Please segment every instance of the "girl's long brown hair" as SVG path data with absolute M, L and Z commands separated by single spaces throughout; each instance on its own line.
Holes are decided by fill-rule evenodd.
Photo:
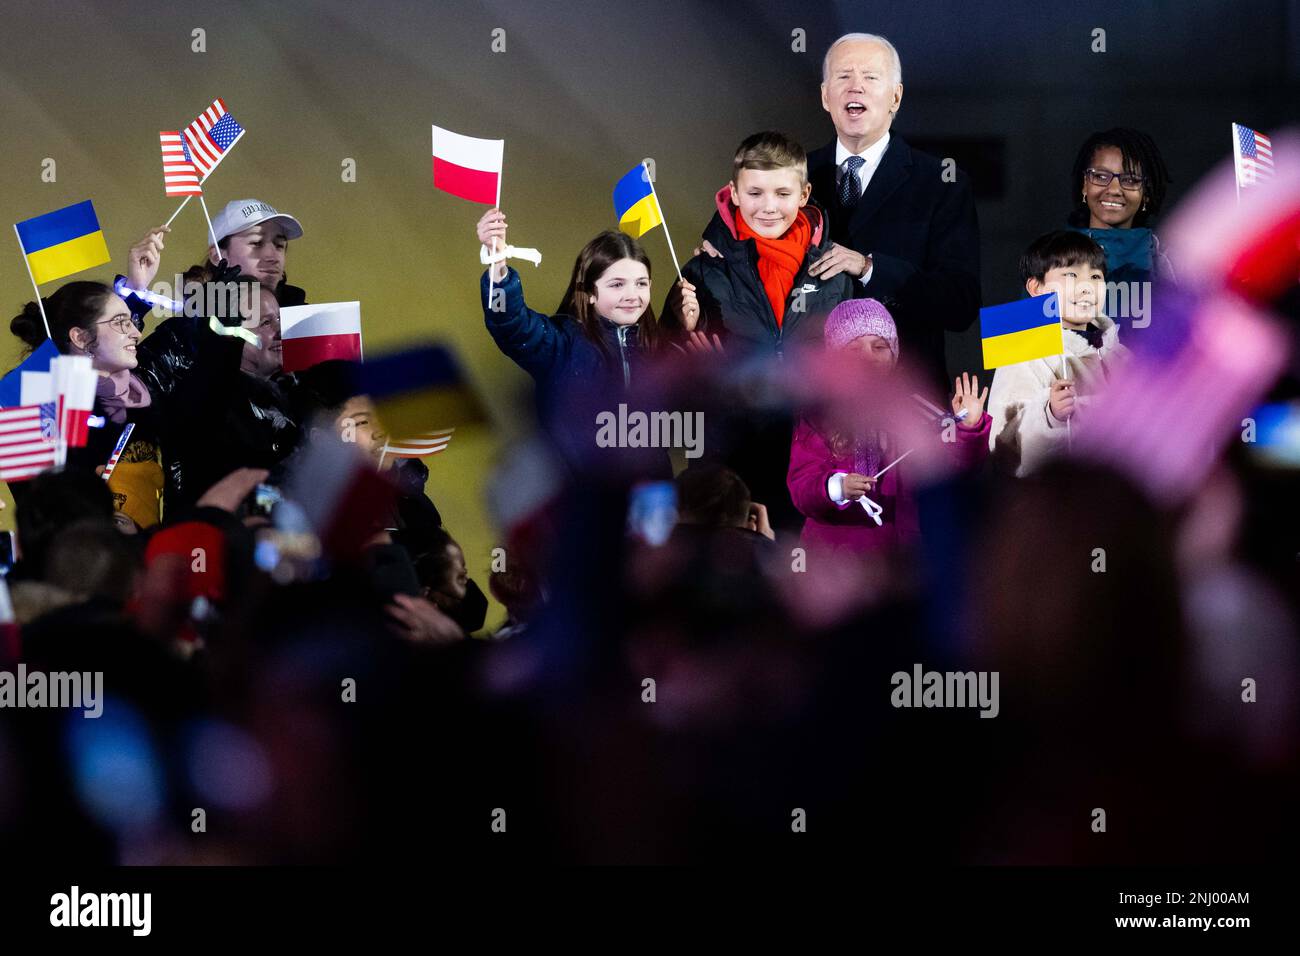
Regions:
M 600 332 L 600 317 L 590 299 L 596 292 L 596 283 L 612 264 L 622 259 L 631 259 L 644 265 L 652 276 L 650 259 L 638 242 L 621 231 L 608 230 L 599 234 L 586 244 L 576 259 L 570 282 L 557 312 L 571 316 L 577 321 L 585 336 L 594 342 L 605 353 L 606 347 Z M 640 316 L 636 324 L 639 346 L 648 350 L 656 350 L 660 341 L 660 330 L 652 305 L 647 305 L 646 311 Z

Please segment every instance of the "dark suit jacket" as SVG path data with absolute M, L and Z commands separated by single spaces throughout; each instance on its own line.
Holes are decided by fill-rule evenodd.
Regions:
M 809 154 L 808 163 L 813 198 L 828 209 L 833 241 L 873 257 L 874 271 L 862 293 L 876 299 L 890 298 L 905 356 L 943 369 L 944 331 L 963 332 L 976 320 L 981 302 L 978 223 L 969 179 L 958 171 L 954 182 L 945 182 L 941 160 L 911 148 L 898 133 L 890 133 L 890 141 L 878 167 L 857 205 L 847 211 L 839 204 L 836 180 L 835 141 Z

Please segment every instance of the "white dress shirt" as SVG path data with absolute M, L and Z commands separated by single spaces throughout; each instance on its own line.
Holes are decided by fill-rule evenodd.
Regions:
M 890 139 L 890 134 L 887 130 L 877 141 L 858 153 L 853 153 L 837 137 L 836 146 L 837 187 L 838 188 L 838 171 L 850 156 L 856 155 L 863 159 L 863 165 L 858 169 L 856 174 L 861 187 L 859 196 L 864 195 L 868 186 L 884 155 Z M 864 286 L 869 282 L 875 267 L 869 263 L 867 270 L 859 279 Z

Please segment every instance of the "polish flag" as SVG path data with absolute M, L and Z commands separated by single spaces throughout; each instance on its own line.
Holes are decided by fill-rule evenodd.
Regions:
M 89 356 L 73 356 L 61 355 L 51 361 L 50 370 L 52 390 L 58 404 L 59 438 L 69 447 L 85 447 L 88 439 L 88 420 L 92 414 L 98 378 Z
M 433 177 L 435 187 L 467 200 L 492 205 L 498 203 L 503 160 L 504 140 L 481 139 L 465 136 L 433 125 L 432 131 Z
M 284 372 L 295 372 L 332 359 L 360 361 L 362 357 L 360 306 L 358 301 L 287 307 L 282 309 L 280 315 Z

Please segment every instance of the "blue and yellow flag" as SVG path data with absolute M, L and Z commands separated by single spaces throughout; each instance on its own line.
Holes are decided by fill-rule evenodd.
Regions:
M 988 370 L 1063 353 L 1062 329 L 1055 292 L 980 310 L 980 325 L 984 368 Z
M 91 201 L 87 200 L 16 224 L 15 228 L 34 282 L 39 285 L 109 262 L 111 258 Z
M 638 164 L 618 181 L 613 191 L 613 200 L 616 217 L 621 228 L 638 238 L 653 228 L 663 223 L 663 218 L 649 178 L 648 170 L 644 164 Z
M 415 438 L 430 430 L 484 422 L 487 418 L 485 410 L 453 354 L 445 347 L 434 345 L 419 345 L 405 350 L 367 359 L 358 370 L 356 391 L 372 398 L 379 418 L 392 441 Z

